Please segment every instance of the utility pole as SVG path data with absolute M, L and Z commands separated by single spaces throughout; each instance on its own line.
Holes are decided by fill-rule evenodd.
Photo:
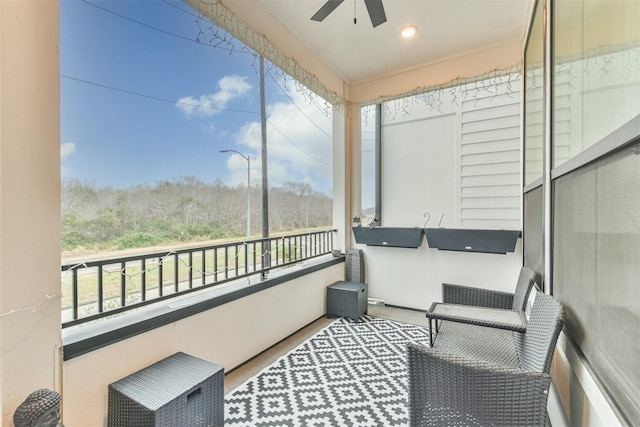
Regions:
M 267 157 L 267 140 L 265 92 L 264 58 L 261 54 L 260 59 L 260 96 L 261 118 L 261 133 L 262 151 L 261 149 L 262 161 L 262 238 L 266 240 L 269 236 L 269 220 L 268 197 L 268 180 Z M 263 267 L 262 280 L 266 279 L 267 275 L 264 269 L 270 267 L 270 253 L 271 245 L 265 240 L 262 241 L 262 269 Z

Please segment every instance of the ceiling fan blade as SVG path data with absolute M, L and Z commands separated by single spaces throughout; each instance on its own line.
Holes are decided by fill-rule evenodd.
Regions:
M 311 20 L 321 22 L 341 4 L 345 0 L 328 0 L 311 18 Z
M 367 8 L 372 24 L 374 28 L 383 23 L 387 21 L 386 15 L 383 7 L 382 0 L 365 0 L 365 4 Z

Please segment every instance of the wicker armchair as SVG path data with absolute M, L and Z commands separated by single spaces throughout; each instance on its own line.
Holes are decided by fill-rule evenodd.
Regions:
M 443 283 L 443 302 L 434 302 L 425 314 L 428 319 L 432 333 L 430 345 L 433 344 L 434 336 L 439 332 L 439 323 L 443 320 L 504 329 L 520 332 L 524 332 L 527 327 L 527 320 L 525 314 L 526 305 L 535 282 L 536 274 L 530 269 L 523 266 L 519 275 L 514 293 L 510 293 L 453 284 Z
M 526 333 L 520 333 L 499 329 L 447 321 L 443 322 L 438 339 L 433 348 L 411 343 L 408 347 L 409 412 L 410 426 L 440 426 L 463 425 L 494 426 L 544 426 L 546 422 L 548 392 L 551 381 L 549 370 L 557 339 L 564 322 L 564 310 L 561 304 L 550 296 L 537 291 Z
M 520 271 L 516 286 L 514 293 L 503 292 L 467 286 L 446 283 L 442 283 L 443 303 L 468 305 L 500 309 L 506 309 L 524 311 L 531 290 L 536 280 L 536 275 L 534 271 L 528 268 L 523 266 Z

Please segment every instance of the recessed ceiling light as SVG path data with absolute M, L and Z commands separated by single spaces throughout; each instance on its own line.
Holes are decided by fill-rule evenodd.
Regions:
M 410 25 L 405 27 L 404 27 L 401 32 L 401 36 L 404 38 L 412 38 L 417 32 L 417 27 L 414 25 Z

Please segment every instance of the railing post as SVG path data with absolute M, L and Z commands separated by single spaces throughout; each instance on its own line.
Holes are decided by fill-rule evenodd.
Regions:
M 224 274 L 226 280 L 228 277 L 228 267 L 229 269 L 228 262 L 228 248 L 229 247 L 225 246 L 224 251 Z
M 235 260 L 234 264 L 235 268 L 235 276 L 237 277 L 239 274 L 239 250 L 238 245 L 235 245 Z
M 98 312 L 101 313 L 104 311 L 104 302 L 103 269 L 103 265 L 99 265 L 98 268 Z
M 142 301 L 146 301 L 146 262 L 145 258 L 141 258 L 141 297 Z
M 188 285 L 189 289 L 193 288 L 193 252 L 189 250 L 188 257 L 188 263 L 189 261 L 188 268 Z
M 177 293 L 179 292 L 179 256 L 178 252 L 176 252 L 174 258 L 175 258 L 174 265 L 174 292 Z
M 218 272 L 218 248 L 214 248 L 214 261 L 213 259 L 214 265 L 214 283 L 217 282 Z
M 245 242 L 243 245 L 244 250 L 244 254 L 245 274 L 248 274 L 249 272 L 249 260 L 248 243 Z
M 121 307 L 125 307 L 126 303 L 126 262 L 121 262 L 120 277 L 120 289 Z
M 158 261 L 159 265 L 158 272 L 159 292 L 159 297 L 163 296 L 163 277 L 164 261 L 164 257 L 159 257 Z
M 78 319 L 79 315 L 78 310 L 78 280 L 77 267 L 72 270 L 72 296 L 73 316 L 73 320 Z
M 262 248 L 261 257 L 262 261 L 261 272 L 261 280 L 266 280 L 268 277 L 268 271 L 271 265 L 271 239 L 267 238 L 262 238 Z
M 204 285 L 206 284 L 206 250 L 203 249 L 201 252 L 201 284 Z

